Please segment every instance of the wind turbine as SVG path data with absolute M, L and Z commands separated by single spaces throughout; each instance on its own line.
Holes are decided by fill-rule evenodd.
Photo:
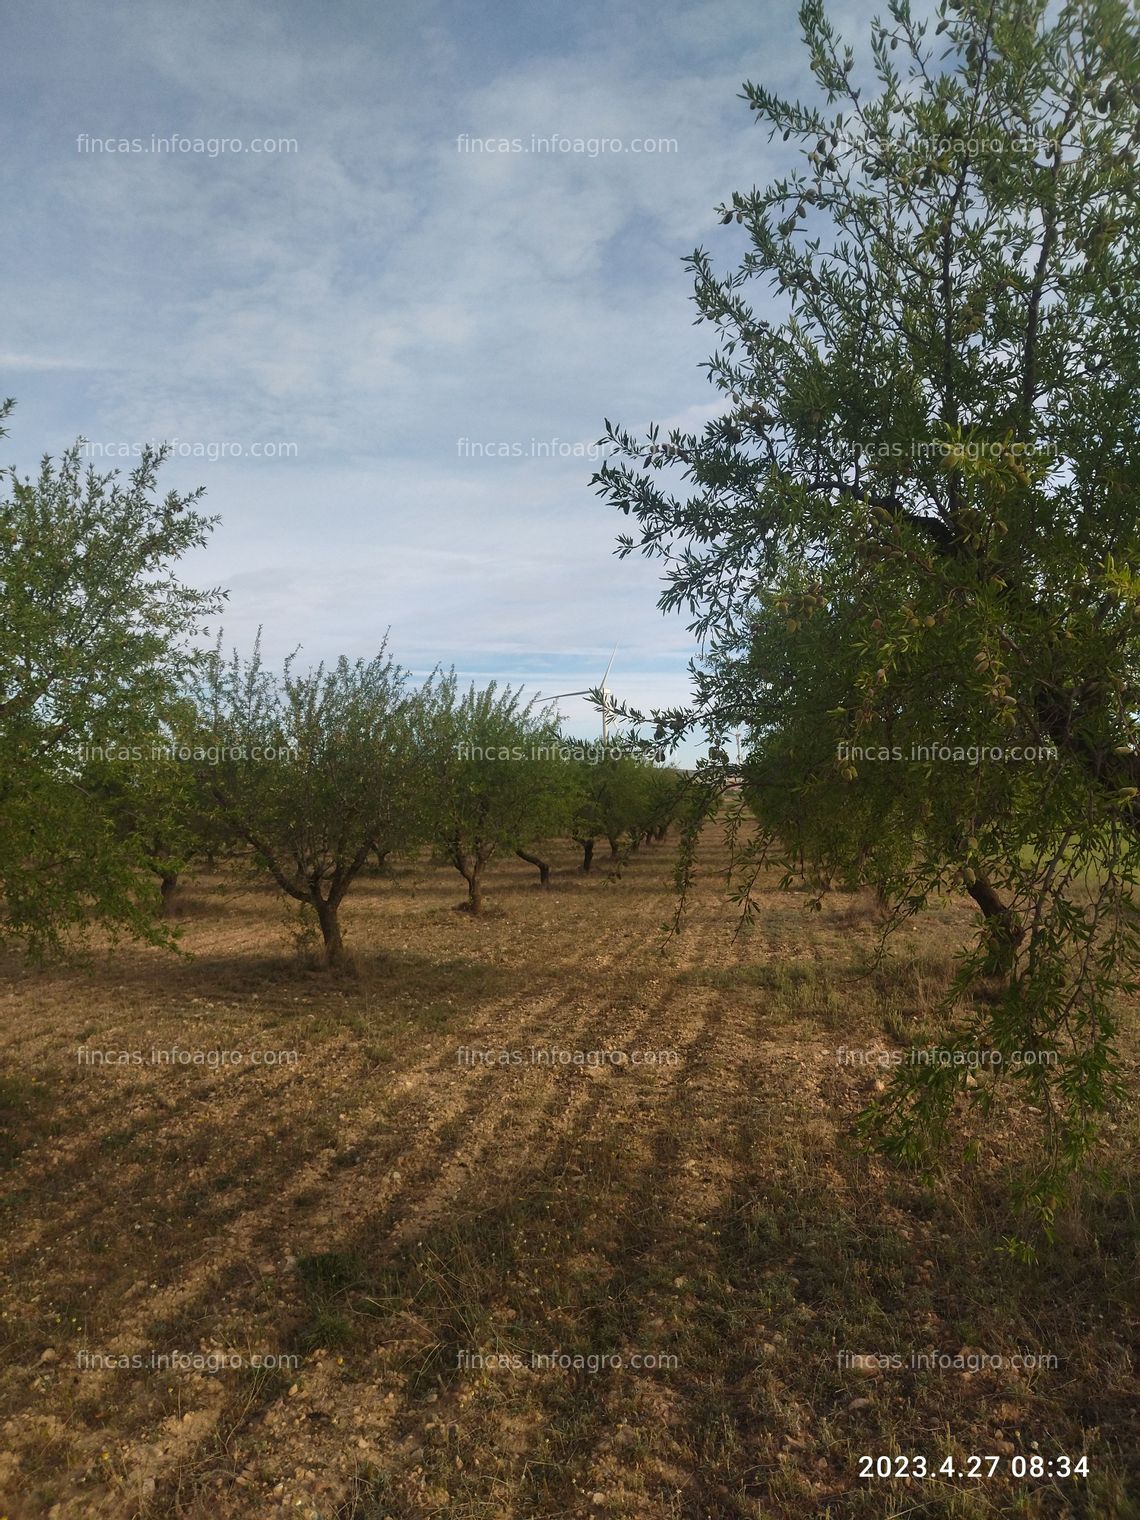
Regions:
M 603 746 L 608 744 L 608 721 L 612 703 L 612 694 L 606 684 L 616 653 L 617 645 L 615 644 L 601 681 L 599 687 L 556 694 L 542 700 L 557 701 L 563 698 L 582 696 L 589 696 L 593 690 L 600 690 L 602 699 L 601 709 Z

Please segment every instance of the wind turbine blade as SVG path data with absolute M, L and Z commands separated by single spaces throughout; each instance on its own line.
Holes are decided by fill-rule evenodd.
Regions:
M 543 700 L 554 701 L 567 697 L 583 695 L 589 695 L 592 688 L 557 694 L 555 694 Z
M 617 644 L 615 644 L 601 682 L 600 687 L 604 689 L 616 654 Z

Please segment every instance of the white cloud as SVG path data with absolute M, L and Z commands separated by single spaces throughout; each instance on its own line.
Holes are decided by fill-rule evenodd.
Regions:
M 232 585 L 227 627 L 246 640 L 264 622 L 268 646 L 285 653 L 301 637 L 313 658 L 369 652 L 390 622 L 397 655 L 422 667 L 438 661 L 509 674 L 547 662 L 585 682 L 617 638 L 626 681 L 680 699 L 691 643 L 681 621 L 658 614 L 658 566 L 612 555 L 615 533 L 627 527 L 589 491 L 590 461 L 480 461 L 460 456 L 455 440 L 597 439 L 603 420 L 699 427 L 717 408 L 698 366 L 715 341 L 691 325 L 690 282 L 679 261 L 698 242 L 735 249 L 711 214 L 716 201 L 767 176 L 770 150 L 736 95 L 746 74 L 786 78 L 797 44 L 792 13 L 764 14 L 743 1 L 526 17 L 536 41 L 516 41 L 507 22 L 496 50 L 467 17 L 429 2 L 414 12 L 351 1 L 326 13 L 294 4 L 257 8 L 147 0 L 91 16 L 47 0 L 23 13 L 28 122 L 5 171 L 10 219 L 25 230 L 7 275 L 20 294 L 6 315 L 21 404 L 11 442 L 25 461 L 82 433 L 101 440 L 290 441 L 295 460 L 171 461 L 172 481 L 205 484 L 224 525 L 193 563 L 195 578 Z M 77 153 L 78 133 L 142 136 L 170 134 L 295 137 L 299 152 L 285 156 Z M 676 138 L 675 154 L 460 153 L 460 134 Z

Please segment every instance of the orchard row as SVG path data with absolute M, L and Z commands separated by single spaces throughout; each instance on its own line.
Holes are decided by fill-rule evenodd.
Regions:
M 612 860 L 654 835 L 662 838 L 680 803 L 686 777 L 657 763 L 652 752 L 625 742 L 595 747 L 563 737 L 549 708 L 539 710 L 508 687 L 460 688 L 454 672 L 437 672 L 417 686 L 384 648 L 375 658 L 298 672 L 290 660 L 280 674 L 267 668 L 256 648 L 249 659 L 212 652 L 196 666 L 194 681 L 147 733 L 94 735 L 72 753 L 76 784 L 113 833 L 126 867 L 139 872 L 141 900 L 157 891 L 167 905 L 181 875 L 194 860 L 233 852 L 315 915 L 330 965 L 344 955 L 339 907 L 367 864 L 430 847 L 436 860 L 452 864 L 466 882 L 468 910 L 482 912 L 486 873 L 494 858 L 513 853 L 536 867 L 542 887 L 550 883 L 549 841 L 571 838 L 582 848 L 582 869 L 590 871 L 597 841 L 607 842 Z

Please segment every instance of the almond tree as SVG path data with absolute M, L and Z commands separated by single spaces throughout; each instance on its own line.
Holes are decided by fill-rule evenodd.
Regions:
M 497 854 L 511 850 L 541 867 L 544 859 L 535 855 L 536 842 L 557 835 L 568 826 L 571 777 L 568 766 L 557 755 L 559 740 L 546 709 L 536 714 L 519 693 L 492 683 L 482 690 L 473 686 L 461 695 L 453 671 L 435 689 L 430 720 L 435 742 L 434 772 L 440 776 L 435 833 L 437 852 L 458 870 L 468 887 L 467 909 L 476 915 L 484 910 L 484 873 Z
M 215 821 L 203 809 L 193 761 L 194 724 L 186 725 L 184 703 L 181 713 L 171 710 L 167 722 L 128 746 L 117 742 L 87 747 L 78 783 L 94 808 L 108 820 L 118 840 L 145 864 L 157 885 L 163 917 L 170 914 L 180 878 L 196 856 L 208 856 L 223 841 Z
M 0 938 L 13 940 L 37 956 L 60 951 L 93 926 L 163 942 L 167 940 L 138 832 L 120 829 L 83 782 L 89 755 L 109 747 L 144 747 L 168 714 L 193 663 L 191 640 L 221 600 L 218 593 L 186 587 L 173 573 L 180 556 L 204 543 L 214 522 L 194 510 L 201 493 L 156 495 L 157 475 L 166 451 L 146 449 L 127 478 L 83 468 L 79 443 L 56 461 L 45 457 L 34 480 L 6 471 L 0 503 Z
M 870 30 L 871 68 L 862 71 L 815 0 L 800 14 L 819 99 L 804 105 L 747 83 L 743 95 L 783 159 L 777 178 L 718 207 L 733 266 L 721 274 L 705 249 L 691 255 L 698 311 L 719 335 L 707 369 L 724 409 L 701 433 L 606 430 L 621 458 L 595 475 L 600 492 L 638 525 L 621 545 L 667 559 L 665 608 L 688 608 L 708 650 L 692 709 L 656 715 L 666 743 L 697 718 L 717 745 L 734 724 L 749 731 L 746 773 L 763 829 L 745 869 L 775 858 L 792 879 L 872 881 L 901 917 L 955 887 L 968 893 L 982 916 L 977 945 L 964 962 L 952 1003 L 972 1009 L 955 1036 L 969 1046 L 1052 1051 L 1059 1061 L 1015 1068 L 1034 1108 L 1044 1112 L 1049 1144 L 1026 1193 L 1047 1222 L 1114 1089 L 1115 997 L 1140 971 L 1133 893 L 1140 869 L 1140 274 L 1140 18 L 1123 0 L 944 0 L 928 24 L 897 0 Z M 907 1067 L 867 1123 L 897 1156 L 919 1161 L 947 1130 L 959 1074 L 950 1069 Z M 999 974 L 998 995 L 975 999 L 972 983 Z
M 247 661 L 235 653 L 228 663 L 215 651 L 199 692 L 202 784 L 222 818 L 250 846 L 256 866 L 269 873 L 284 893 L 313 910 L 321 930 L 327 966 L 336 967 L 346 958 L 338 915 L 342 902 L 374 849 L 400 851 L 426 837 L 424 697 L 409 687 L 409 675 L 382 648 L 374 658 L 296 673 L 292 657 L 279 677 L 263 665 L 258 644 Z

